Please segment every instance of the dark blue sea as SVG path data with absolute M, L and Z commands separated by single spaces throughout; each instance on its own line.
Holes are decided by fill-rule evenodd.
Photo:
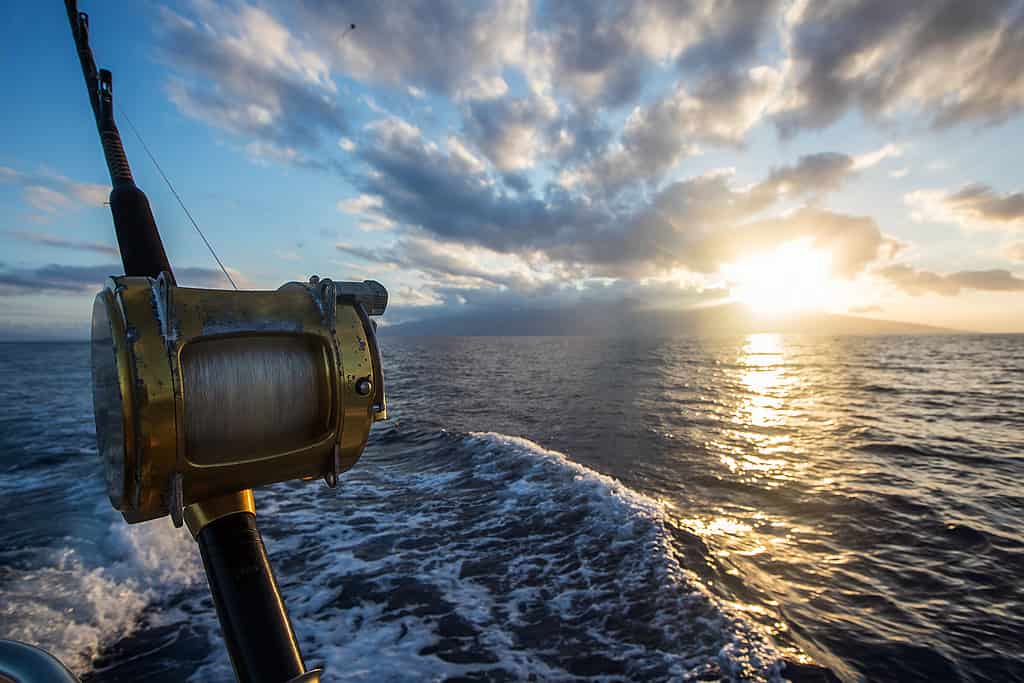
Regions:
M 723 339 L 623 340 L 576 338 L 383 338 L 391 420 L 376 427 L 366 454 L 334 490 L 317 483 L 289 483 L 257 491 L 258 518 L 308 665 L 327 667 L 327 680 L 617 681 L 756 680 L 1024 681 L 1024 336 L 820 338 L 758 335 Z M 232 677 L 194 543 L 166 519 L 128 527 L 106 502 L 94 440 L 87 344 L 0 344 L 0 635 L 39 644 L 60 657 L 87 681 L 229 681 Z

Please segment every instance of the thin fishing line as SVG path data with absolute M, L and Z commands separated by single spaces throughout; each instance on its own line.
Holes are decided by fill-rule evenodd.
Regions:
M 223 273 L 234 289 L 239 289 L 226 268 L 178 193 L 167 176 L 137 129 L 122 106 L 120 111 L 138 139 L 146 153 L 154 165 L 188 218 L 203 241 Z

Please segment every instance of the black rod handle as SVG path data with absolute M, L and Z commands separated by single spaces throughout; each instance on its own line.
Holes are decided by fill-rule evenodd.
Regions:
M 175 279 L 152 213 L 148 199 L 143 191 L 133 184 L 114 186 L 110 195 L 110 205 L 121 258 L 127 276 L 143 276 L 155 278 L 163 271 L 170 277 L 170 284 L 175 284 Z
M 254 515 L 249 512 L 238 512 L 215 520 L 203 527 L 197 538 L 213 599 L 237 678 L 240 683 L 286 683 L 303 675 L 305 670 L 298 644 L 271 568 Z

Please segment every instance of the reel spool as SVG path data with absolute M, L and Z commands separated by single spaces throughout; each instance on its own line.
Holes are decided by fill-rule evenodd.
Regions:
M 110 500 L 130 524 L 168 515 L 180 527 L 186 505 L 254 487 L 288 480 L 322 478 L 330 485 L 360 457 L 373 422 L 387 418 L 383 378 L 374 325 L 367 316 L 384 313 L 388 292 L 375 281 L 338 283 L 313 276 L 308 283 L 289 282 L 275 291 L 229 291 L 176 287 L 165 273 L 158 277 L 113 277 L 95 299 L 92 321 L 93 398 L 98 442 Z

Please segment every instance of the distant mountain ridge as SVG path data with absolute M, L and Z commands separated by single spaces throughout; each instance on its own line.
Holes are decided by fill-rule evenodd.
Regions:
M 759 315 L 739 303 L 684 310 L 638 310 L 626 304 L 590 305 L 558 309 L 540 308 L 464 313 L 381 327 L 381 335 L 396 336 L 644 336 L 660 337 L 683 336 L 716 336 L 765 332 L 821 335 L 962 334 L 966 332 L 918 324 L 825 313 L 804 313 L 781 315 Z

